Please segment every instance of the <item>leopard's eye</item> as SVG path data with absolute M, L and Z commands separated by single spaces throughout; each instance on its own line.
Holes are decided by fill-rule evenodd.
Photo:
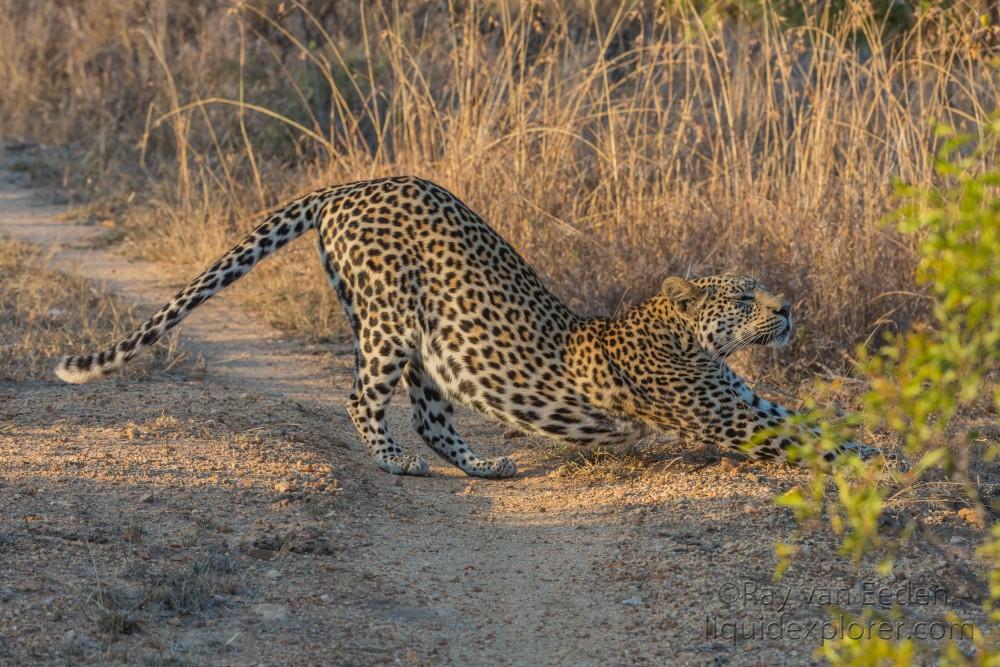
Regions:
M 753 302 L 755 299 L 755 295 L 751 294 L 743 294 L 738 297 L 737 300 L 738 301 L 746 303 Z

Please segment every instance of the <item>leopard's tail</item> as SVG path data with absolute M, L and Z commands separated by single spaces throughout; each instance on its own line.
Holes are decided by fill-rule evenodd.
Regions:
M 93 380 L 121 367 L 143 349 L 153 344 L 203 302 L 247 273 L 262 259 L 318 224 L 319 209 L 324 201 L 321 191 L 300 198 L 273 212 L 245 238 L 186 286 L 130 336 L 104 351 L 90 354 L 64 357 L 55 368 L 56 375 L 67 383 L 79 384 Z

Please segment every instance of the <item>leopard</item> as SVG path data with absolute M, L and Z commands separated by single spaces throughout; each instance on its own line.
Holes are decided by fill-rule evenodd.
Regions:
M 430 472 L 425 457 L 405 451 L 386 426 L 389 403 L 402 380 L 410 398 L 412 427 L 430 450 L 471 477 L 511 478 L 518 470 L 511 456 L 482 456 L 457 433 L 455 405 L 463 405 L 507 425 L 517 433 L 554 439 L 570 446 L 628 448 L 654 433 L 671 432 L 691 441 L 737 451 L 748 458 L 792 461 L 801 438 L 790 425 L 791 411 L 758 395 L 726 362 L 731 355 L 751 345 L 782 347 L 793 338 L 793 320 L 789 302 L 752 277 L 724 274 L 698 278 L 666 277 L 654 295 L 620 314 L 604 317 L 580 317 L 552 292 L 525 259 L 480 216 L 445 188 L 419 177 L 401 175 L 316 189 L 270 211 L 248 235 L 189 283 L 127 338 L 98 353 L 63 357 L 54 371 L 61 380 L 75 385 L 109 375 L 155 342 L 211 297 L 248 273 L 257 263 L 310 230 L 317 230 L 319 258 L 353 333 L 353 386 L 346 408 L 360 438 L 380 470 L 395 474 L 423 476 Z M 879 451 L 853 442 L 826 456 L 854 454 L 868 459 Z

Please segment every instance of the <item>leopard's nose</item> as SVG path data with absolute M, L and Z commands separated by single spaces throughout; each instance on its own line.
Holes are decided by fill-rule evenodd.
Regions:
M 773 311 L 776 314 L 785 317 L 787 320 L 790 316 L 790 307 L 787 303 L 782 305 Z

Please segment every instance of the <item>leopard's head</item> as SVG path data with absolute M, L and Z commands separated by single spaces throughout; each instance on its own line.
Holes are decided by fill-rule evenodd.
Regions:
M 723 358 L 750 344 L 760 344 L 779 348 L 791 340 L 793 326 L 789 303 L 783 296 L 770 293 L 762 284 L 752 278 L 728 274 L 689 280 L 679 277 L 669 277 L 662 283 L 661 294 L 671 299 L 703 348 L 710 353 Z

